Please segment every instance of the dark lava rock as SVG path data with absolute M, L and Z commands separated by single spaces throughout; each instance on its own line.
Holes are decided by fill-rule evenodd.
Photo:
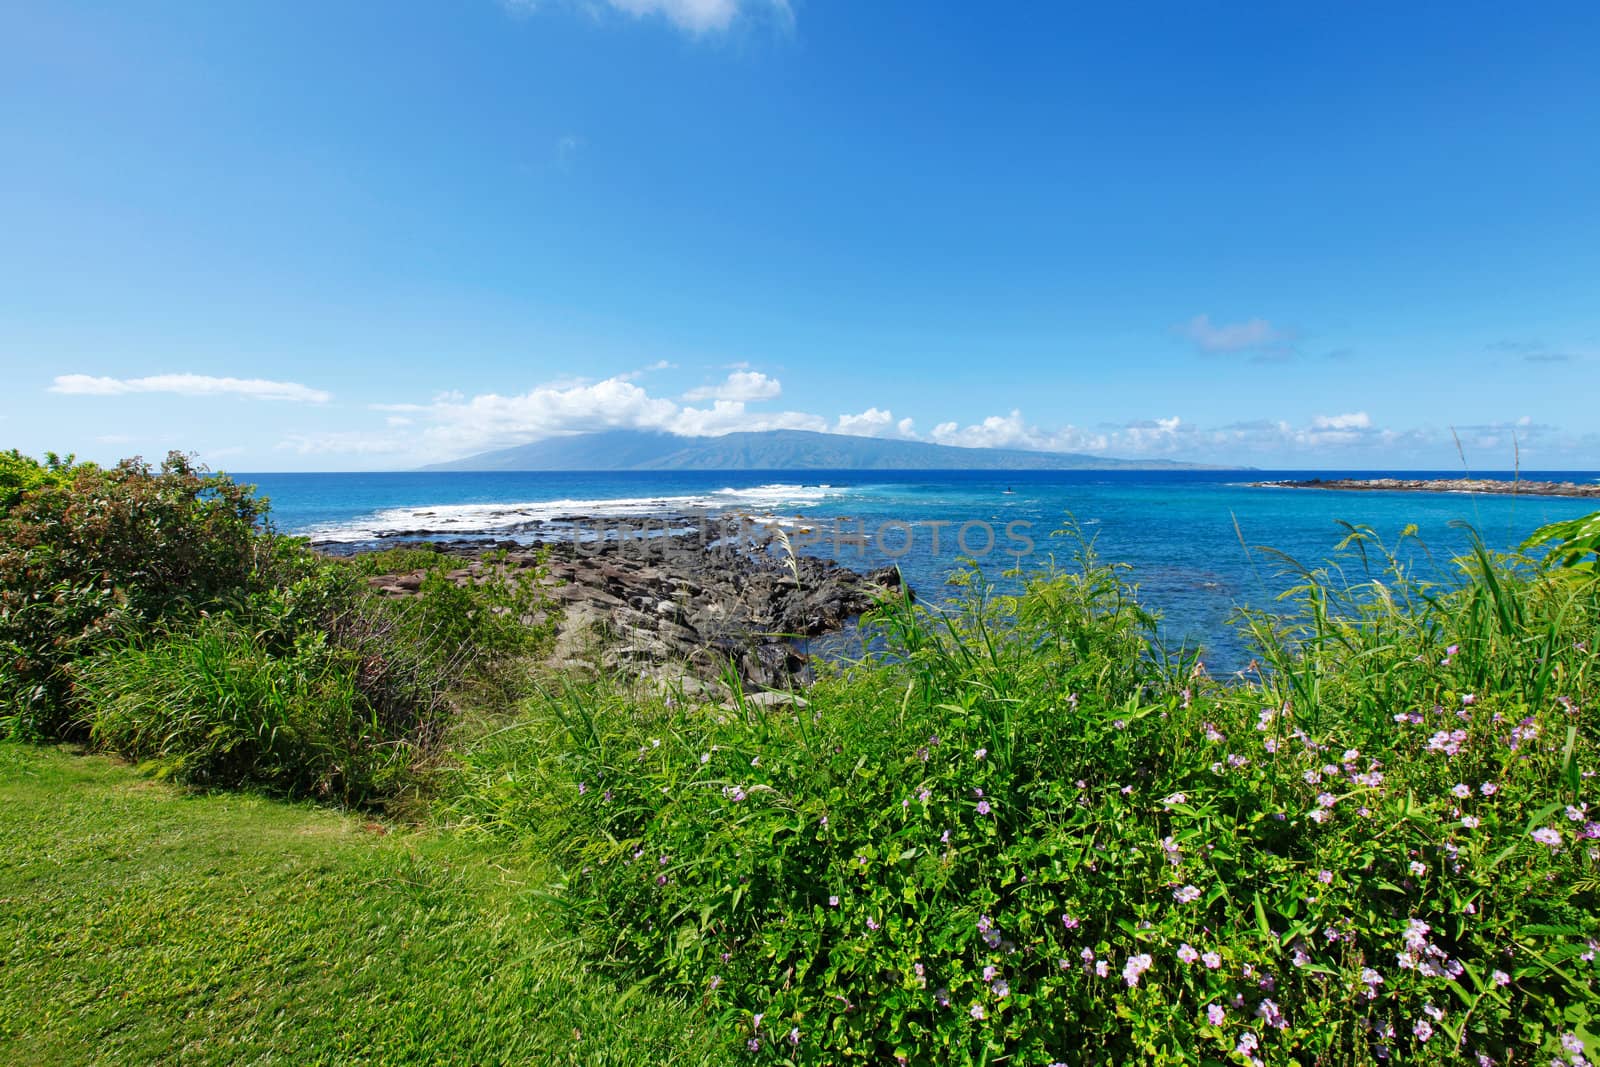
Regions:
M 545 564 L 552 598 L 562 609 L 555 663 L 592 662 L 609 669 L 642 672 L 680 681 L 688 675 L 712 683 L 732 669 L 750 689 L 789 689 L 809 683 L 813 673 L 794 641 L 835 632 L 873 606 L 883 594 L 899 594 L 903 583 L 898 568 L 888 567 L 864 575 L 823 559 L 776 553 L 771 538 L 749 537 L 749 528 L 728 520 L 713 520 L 682 535 L 631 540 L 553 541 L 534 547 L 506 541 L 431 541 L 406 545 L 460 557 L 468 563 L 449 574 L 458 584 L 488 580 L 492 571 L 482 558 L 491 550 L 505 553 L 496 567 L 519 569 Z M 421 574 L 374 576 L 369 584 L 385 596 L 417 596 Z

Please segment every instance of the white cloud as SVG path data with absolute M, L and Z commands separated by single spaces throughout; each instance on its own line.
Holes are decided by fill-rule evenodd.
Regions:
M 932 436 L 937 443 L 964 447 L 994 448 L 999 447 L 1029 447 L 1033 436 L 1024 424 L 1020 410 L 1014 410 L 1007 416 L 990 416 L 979 423 L 962 428 L 955 422 L 942 423 L 934 428 Z
M 1314 416 L 1313 421 L 1313 428 L 1320 430 L 1337 430 L 1341 431 L 1356 430 L 1365 430 L 1371 428 L 1373 422 L 1365 411 L 1331 416 Z
M 924 439 L 952 446 L 1083 453 L 1120 458 L 1164 458 L 1223 464 L 1269 464 L 1292 457 L 1319 460 L 1335 449 L 1371 450 L 1371 458 L 1392 458 L 1383 450 L 1437 446 L 1451 439 L 1444 428 L 1399 430 L 1377 426 L 1366 412 L 1314 416 L 1303 425 L 1284 420 L 1262 420 L 1207 427 L 1187 422 L 1175 415 L 1088 427 L 1068 424 L 1047 430 L 1027 422 L 1016 409 L 1006 416 L 993 416 L 965 426 L 953 421 L 938 424 Z M 1482 441 L 1505 427 L 1496 425 L 1461 428 L 1482 434 Z M 1525 440 L 1540 428 L 1523 429 Z
M 1055 430 L 1047 431 L 1026 423 L 1019 409 L 1006 416 L 989 416 L 981 422 L 963 427 L 957 422 L 946 422 L 935 426 L 929 437 L 936 443 L 961 447 L 990 448 L 1011 448 L 1040 451 L 1080 451 L 1099 452 L 1106 448 L 1108 440 L 1104 434 L 1086 431 L 1070 425 Z
M 49 390 L 60 394 L 108 396 L 141 393 L 167 393 L 188 396 L 240 395 L 265 400 L 320 404 L 326 403 L 332 398 L 330 393 L 292 382 L 185 374 L 171 374 L 127 379 L 71 374 L 56 377 Z
M 698 33 L 714 30 L 726 30 L 741 7 L 738 0 L 608 0 L 611 6 L 637 17 L 654 14 L 663 15 L 682 28 Z
M 1293 338 L 1292 332 L 1274 327 L 1269 321 L 1256 317 L 1240 323 L 1212 323 L 1209 314 L 1201 314 L 1174 328 L 1175 332 L 1189 340 L 1206 353 L 1226 353 L 1246 351 L 1284 351 Z
M 736 431 L 758 431 L 782 429 L 797 429 L 824 432 L 830 428 L 827 420 L 816 415 L 793 411 L 769 413 L 747 411 L 744 402 L 733 400 L 716 400 L 710 409 L 684 408 L 664 424 L 656 428 L 687 436 L 713 436 Z
M 663 429 L 681 410 L 671 399 L 653 397 L 637 384 L 615 377 L 598 382 L 544 386 L 516 396 L 484 394 L 465 399 L 458 394 L 441 396 L 425 409 L 432 424 L 425 433 L 437 445 L 469 448 L 485 442 L 515 439 L 534 439 L 561 433 L 594 431 L 622 428 Z
M 663 359 L 643 367 L 614 376 L 619 380 L 626 381 L 633 381 L 652 373 L 664 370 L 676 369 L 678 365 Z
M 897 437 L 915 439 L 913 419 L 906 418 L 896 421 L 890 410 L 872 407 L 858 414 L 841 414 L 830 432 L 854 436 L 889 438 Z
M 684 399 L 692 401 L 708 400 L 747 402 L 777 398 L 781 393 L 781 382 L 758 371 L 738 370 L 732 373 L 719 385 L 696 388 L 684 394 Z
M 620 429 L 648 430 L 688 436 L 713 436 L 731 432 L 782 429 L 830 430 L 831 422 L 820 416 L 803 412 L 750 410 L 749 402 L 775 398 L 781 391 L 780 382 L 760 372 L 731 373 L 721 385 L 693 392 L 681 400 L 654 396 L 632 380 L 634 373 L 618 375 L 596 382 L 557 382 L 539 386 L 519 395 L 481 394 L 467 398 L 457 391 L 438 395 L 429 403 L 388 403 L 368 405 L 371 410 L 385 413 L 389 431 L 362 436 L 359 432 L 295 436 L 279 445 L 300 452 L 411 453 L 420 461 L 453 457 L 567 434 Z M 708 398 L 712 403 L 699 406 L 682 401 Z M 391 432 L 406 425 L 415 426 L 407 435 Z
M 788 0 L 601 0 L 606 6 L 636 18 L 659 16 L 665 18 L 681 29 L 697 35 L 728 30 L 740 16 L 768 15 L 787 25 L 792 24 L 793 13 Z M 530 14 L 542 8 L 559 6 L 542 0 L 502 0 L 503 7 L 514 14 Z
M 1184 429 L 1181 418 L 1174 416 L 1133 422 L 1122 428 L 1118 436 L 1119 447 L 1125 447 L 1129 452 L 1141 455 L 1178 451 L 1180 436 Z

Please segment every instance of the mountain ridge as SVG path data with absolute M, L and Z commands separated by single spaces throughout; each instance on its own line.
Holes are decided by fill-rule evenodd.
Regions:
M 559 437 L 482 453 L 420 468 L 425 471 L 684 470 L 963 470 L 1112 470 L 1209 469 L 1202 465 L 1169 460 L 1129 460 L 1065 452 L 962 447 L 903 440 L 861 437 L 801 430 L 741 431 L 715 437 L 686 437 L 652 431 L 614 430 Z

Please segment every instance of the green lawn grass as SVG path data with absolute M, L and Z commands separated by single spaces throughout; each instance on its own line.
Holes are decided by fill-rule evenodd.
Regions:
M 723 1061 L 708 1022 L 695 1009 L 615 987 L 585 973 L 566 941 L 538 868 L 485 845 L 442 833 L 416 833 L 333 811 L 242 794 L 192 795 L 107 758 L 0 743 L 0 1063 L 474 1063 L 692 1064 Z

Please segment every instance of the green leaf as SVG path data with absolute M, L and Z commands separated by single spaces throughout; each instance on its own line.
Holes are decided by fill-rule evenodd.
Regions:
M 1258 932 L 1263 940 L 1276 941 L 1274 937 L 1261 896 L 1258 890 L 1254 895 L 1254 911 Z
M 1516 928 L 1519 935 L 1530 936 L 1557 937 L 1580 936 L 1584 933 L 1582 928 L 1574 926 L 1545 924 L 1529 924 Z

